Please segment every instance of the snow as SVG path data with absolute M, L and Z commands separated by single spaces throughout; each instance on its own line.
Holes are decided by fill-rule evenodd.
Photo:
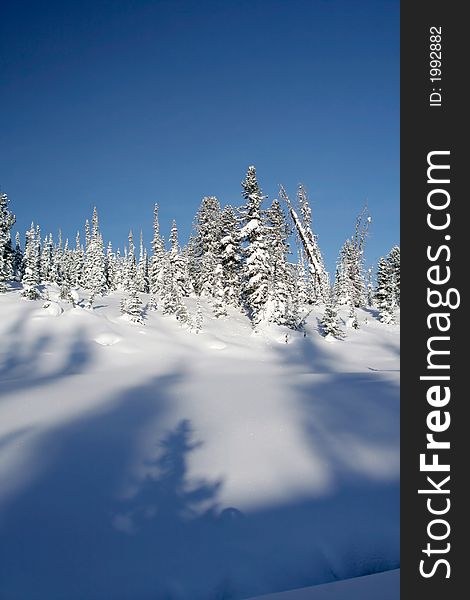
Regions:
M 255 333 L 245 316 L 231 308 L 223 319 L 214 319 L 208 302 L 202 299 L 203 330 L 197 335 L 159 312 L 147 311 L 143 327 L 120 319 L 120 292 L 97 298 L 92 311 L 54 300 L 44 309 L 44 300 L 24 301 L 15 289 L 0 297 L 0 596 L 20 600 L 64 599 L 76 600 L 165 598 L 171 600 L 239 599 L 330 582 L 396 568 L 399 564 L 399 401 L 399 326 L 379 324 L 375 311 L 356 310 L 360 329 L 348 329 L 345 339 L 328 345 L 318 329 L 324 307 L 314 308 L 307 319 L 306 334 L 271 325 L 258 325 Z M 196 313 L 196 298 L 184 299 L 191 316 Z M 338 311 L 344 325 L 349 315 L 346 309 Z M 50 285 L 49 298 L 59 291 Z
M 35 311 L 34 317 L 45 317 L 47 316 L 58 317 L 63 311 L 59 303 L 51 301 L 46 301 L 41 308 Z

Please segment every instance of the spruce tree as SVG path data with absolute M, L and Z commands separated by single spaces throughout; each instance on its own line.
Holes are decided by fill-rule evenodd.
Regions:
M 62 267 L 62 256 L 63 252 L 62 243 L 62 233 L 59 228 L 58 236 L 58 240 L 56 245 L 54 246 L 52 254 L 51 282 L 56 284 L 60 286 L 62 279 L 62 275 L 61 271 Z
M 23 273 L 23 254 L 21 246 L 21 241 L 19 232 L 17 232 L 15 236 L 15 247 L 13 261 L 13 273 L 14 279 L 18 282 L 22 281 Z
M 221 263 L 218 263 L 215 268 L 214 272 L 213 283 L 213 306 L 214 316 L 217 318 L 228 315 L 226 310 L 224 294 L 223 273 L 223 269 Z
M 355 233 L 352 237 L 346 240 L 341 250 L 337 266 L 334 290 L 336 301 L 339 304 L 353 305 L 355 307 L 363 306 L 366 302 L 366 288 L 363 271 L 365 242 L 371 220 L 365 207 L 356 219 Z
M 149 293 L 149 269 L 147 253 L 146 249 L 144 247 L 142 230 L 140 233 L 140 247 L 139 260 L 137 265 L 136 280 L 137 284 L 137 288 L 140 292 Z
M 195 234 L 192 240 L 191 249 L 192 257 L 196 260 L 192 273 L 195 278 L 195 288 L 198 294 L 204 295 L 210 298 L 214 295 L 214 271 L 216 266 L 220 260 L 221 216 L 220 204 L 217 198 L 213 196 L 208 196 L 203 198 L 195 219 L 194 226 Z
M 0 196 L 0 292 L 6 291 L 6 284 L 13 276 L 13 267 L 14 253 L 11 240 L 11 230 L 16 221 L 16 217 L 9 209 L 9 201 L 8 197 L 5 193 L 1 193 Z
M 178 238 L 178 228 L 175 220 L 173 220 L 170 236 L 170 252 L 169 250 L 168 258 L 171 264 L 171 271 L 174 281 L 174 283 L 180 295 L 184 297 L 189 296 L 191 289 L 191 283 L 189 278 L 188 257 L 185 250 L 181 251 Z
M 81 285 L 83 277 L 84 261 L 84 250 L 80 240 L 80 233 L 81 232 L 77 231 L 75 241 L 75 248 L 73 254 L 73 285 L 77 286 Z
M 248 313 L 255 325 L 263 318 L 263 312 L 266 306 L 271 276 L 269 260 L 269 250 L 264 211 L 260 208 L 265 198 L 257 182 L 255 166 L 250 166 L 245 179 L 242 183 L 242 195 L 246 202 L 240 209 L 241 221 L 242 228 L 240 234 L 244 244 L 243 250 L 244 260 L 243 294 Z
M 160 234 L 159 218 L 158 214 L 159 210 L 158 204 L 155 204 L 154 209 L 153 232 L 153 238 L 151 243 L 152 251 L 149 267 L 149 289 L 151 296 L 149 306 L 150 310 L 156 310 L 159 297 L 162 291 L 163 271 L 163 266 L 165 253 L 164 242 Z
M 372 307 L 374 303 L 374 288 L 372 280 L 372 275 L 373 271 L 372 267 L 369 267 L 366 272 L 366 288 L 367 306 Z
M 387 259 L 390 265 L 391 281 L 391 298 L 393 307 L 400 307 L 400 246 L 394 246 L 389 253 Z
M 135 276 L 129 279 L 129 287 L 128 296 L 121 304 L 121 313 L 128 315 L 130 321 L 141 324 L 143 323 L 143 304 L 138 292 Z
M 386 324 L 394 324 L 393 301 L 393 281 L 390 262 L 386 258 L 382 257 L 378 261 L 377 274 L 376 305 L 379 311 L 379 315 L 380 321 Z
M 287 224 L 279 201 L 274 199 L 270 208 L 266 212 L 267 231 L 270 269 L 270 279 L 268 291 L 268 300 L 266 313 L 266 318 L 273 323 L 293 327 L 297 326 L 297 317 L 293 308 L 293 286 L 296 282 L 286 258 L 290 252 L 288 241 L 291 230 Z
M 331 296 L 328 300 L 325 306 L 324 314 L 321 320 L 321 324 L 323 332 L 324 337 L 330 336 L 339 339 L 343 338 L 344 334 L 340 327 L 336 310 L 333 297 Z
M 104 254 L 103 241 L 99 228 L 98 217 L 96 206 L 93 212 L 91 236 L 85 252 L 85 266 L 84 270 L 87 276 L 86 287 L 90 290 L 90 294 L 87 307 L 91 309 L 96 296 L 104 293 L 106 289 L 105 260 Z
M 52 274 L 53 252 L 53 243 L 52 234 L 44 238 L 43 246 L 41 254 L 41 263 L 40 268 L 41 276 L 41 280 L 48 283 L 52 282 Z
M 283 186 L 280 186 L 280 196 L 285 202 L 288 207 L 290 215 L 294 224 L 299 244 L 304 253 L 305 259 L 308 265 L 307 281 L 308 281 L 307 289 L 310 304 L 325 302 L 329 295 L 329 291 L 330 287 L 328 274 L 325 269 L 321 252 L 318 243 L 317 236 L 313 233 L 311 212 L 306 191 L 302 183 L 297 190 L 297 201 L 298 209 L 294 208 Z
M 39 298 L 38 286 L 40 281 L 40 276 L 38 270 L 38 262 L 37 257 L 38 247 L 36 241 L 36 231 L 33 222 L 30 228 L 26 233 L 26 237 L 24 257 L 24 263 L 23 290 L 22 294 L 26 299 L 34 300 Z
M 237 216 L 232 206 L 228 205 L 222 211 L 220 217 L 220 261 L 223 271 L 224 299 L 226 304 L 239 308 L 241 305 L 241 268 L 242 254 L 240 240 L 240 234 L 238 228 Z

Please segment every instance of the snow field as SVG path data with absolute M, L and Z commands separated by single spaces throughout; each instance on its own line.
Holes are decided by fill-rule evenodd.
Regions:
M 347 311 L 339 312 L 347 338 L 328 344 L 318 331 L 322 308 L 314 309 L 307 319 L 306 335 L 276 326 L 259 326 L 255 333 L 247 319 L 235 310 L 219 320 L 212 317 L 210 306 L 203 301 L 204 328 L 198 335 L 181 328 L 174 318 L 149 311 L 142 326 L 120 318 L 119 292 L 97 299 L 93 311 L 61 302 L 51 286 L 49 306 L 43 308 L 44 300 L 25 301 L 16 290 L 0 296 L 1 334 L 0 367 L 0 597 L 24 599 L 147 599 L 192 600 L 239 599 L 383 571 L 398 567 L 399 326 L 379 324 L 373 314 L 358 309 L 359 330 L 346 329 Z M 185 299 L 190 313 L 195 311 L 196 299 Z

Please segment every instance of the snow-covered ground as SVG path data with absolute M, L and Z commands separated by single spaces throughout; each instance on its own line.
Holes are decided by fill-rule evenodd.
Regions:
M 212 319 L 210 307 L 203 303 L 204 325 L 199 335 L 182 329 L 173 318 L 149 311 L 143 326 L 124 321 L 119 312 L 120 293 L 98 298 L 92 311 L 58 302 L 55 288 L 48 288 L 52 302 L 22 300 L 16 290 L 0 296 L 0 598 L 7 600 L 193 600 L 240 599 L 394 569 L 399 566 L 399 328 L 378 323 L 372 313 L 358 310 L 360 330 L 346 329 L 346 340 L 328 342 L 318 334 L 319 309 L 308 316 L 307 335 L 272 326 L 253 331 L 247 318 L 235 311 L 220 319 Z M 187 299 L 189 310 L 195 312 L 195 299 Z

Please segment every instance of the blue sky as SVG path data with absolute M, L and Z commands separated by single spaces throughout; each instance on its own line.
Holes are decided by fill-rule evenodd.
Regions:
M 281 182 L 293 196 L 299 182 L 306 184 L 311 200 L 315 227 L 328 269 L 333 270 L 340 245 L 352 234 L 356 215 L 367 200 L 373 221 L 366 251 L 368 265 L 399 242 L 399 2 L 394 0 L 230 0 L 40 1 L 6 0 L 0 7 L 0 187 L 9 195 L 21 234 L 34 219 L 45 233 L 62 227 L 65 236 L 72 237 L 97 204 L 104 237 L 123 247 L 130 227 L 136 232 L 142 228 L 148 244 L 151 234 L 153 203 L 159 202 L 163 234 L 168 237 L 170 222 L 175 217 L 184 242 L 203 195 L 217 195 L 222 204 L 240 205 L 240 183 L 249 164 L 255 164 L 263 191 L 273 200 Z

